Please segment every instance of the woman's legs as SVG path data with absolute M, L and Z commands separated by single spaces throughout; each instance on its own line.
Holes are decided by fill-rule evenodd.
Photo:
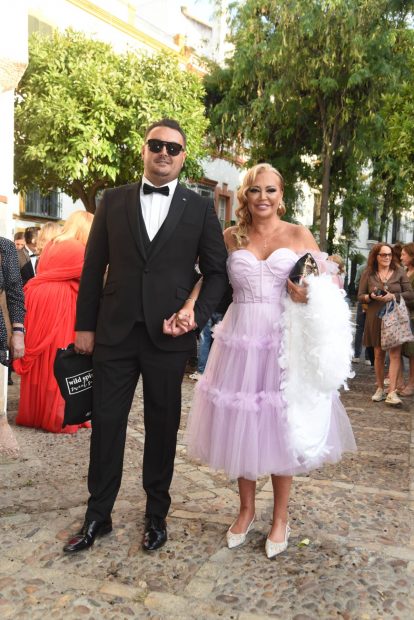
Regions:
M 389 356 L 390 360 L 389 369 L 389 377 L 390 379 L 389 392 L 394 392 L 397 387 L 397 381 L 400 368 L 401 360 L 401 346 L 397 346 L 389 350 Z
M 256 481 L 249 480 L 244 478 L 239 478 L 238 482 L 240 501 L 240 510 L 237 519 L 231 527 L 231 532 L 235 534 L 245 533 L 255 514 L 255 505 Z
M 414 389 L 414 357 L 410 357 L 409 360 L 409 376 L 407 384 L 406 388 L 407 387 Z
M 385 351 L 380 348 L 382 347 L 375 347 L 374 350 L 375 359 L 374 363 L 377 386 L 379 388 L 384 389 L 384 375 L 385 355 Z
M 274 542 L 284 542 L 288 517 L 288 505 L 292 480 L 292 476 L 281 476 L 271 475 L 272 481 L 274 497 L 273 524 L 268 537 Z

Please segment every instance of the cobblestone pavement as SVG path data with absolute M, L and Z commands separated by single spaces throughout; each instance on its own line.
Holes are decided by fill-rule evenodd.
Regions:
M 265 478 L 258 484 L 257 524 L 244 546 L 230 551 L 225 546 L 225 532 L 238 510 L 237 484 L 187 460 L 181 430 L 172 489 L 173 501 L 168 521 L 169 540 L 166 546 L 151 556 L 140 550 L 145 503 L 140 471 L 143 443 L 143 427 L 140 392 L 138 387 L 129 423 L 123 482 L 113 514 L 115 528 L 112 534 L 97 541 L 92 549 L 69 558 L 62 553 L 63 542 L 81 524 L 85 509 L 89 430 L 82 430 L 76 436 L 56 435 L 14 426 L 18 395 L 18 384 L 9 389 L 9 418 L 22 449 L 21 460 L 0 465 L 0 619 L 125 619 L 129 618 L 259 620 L 265 618 L 292 620 L 344 618 L 348 620 L 403 619 L 413 618 L 414 537 L 411 531 L 414 483 L 410 473 L 410 455 L 414 461 L 414 445 L 411 440 L 413 400 L 407 398 L 399 409 L 369 400 L 374 390 L 374 371 L 361 364 L 355 366 L 357 373 L 343 397 L 355 431 L 359 452 L 346 457 L 341 463 L 295 478 L 290 511 L 292 534 L 288 550 L 272 562 L 264 556 L 264 543 L 272 512 L 271 483 Z M 183 425 L 184 429 L 194 384 L 186 377 L 183 388 Z

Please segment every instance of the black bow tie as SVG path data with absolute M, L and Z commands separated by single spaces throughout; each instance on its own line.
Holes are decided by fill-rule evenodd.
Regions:
M 168 196 L 169 194 L 169 188 L 168 186 L 158 187 L 152 186 L 144 182 L 143 187 L 143 194 L 159 193 L 163 195 Z

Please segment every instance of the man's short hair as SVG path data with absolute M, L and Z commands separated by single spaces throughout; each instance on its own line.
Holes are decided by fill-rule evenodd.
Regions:
M 167 127 L 174 130 L 178 131 L 181 135 L 183 139 L 184 143 L 184 149 L 186 146 L 186 141 L 187 141 L 185 132 L 176 120 L 168 118 L 164 118 L 151 124 L 146 130 L 144 138 L 146 142 L 147 137 L 152 130 L 157 127 Z
M 21 240 L 25 238 L 24 232 L 23 232 L 19 231 L 21 232 L 16 232 L 14 235 L 14 241 Z
M 36 239 L 37 236 L 40 229 L 39 227 L 27 227 L 24 232 L 24 237 L 26 245 L 27 244 L 32 244 L 34 239 Z

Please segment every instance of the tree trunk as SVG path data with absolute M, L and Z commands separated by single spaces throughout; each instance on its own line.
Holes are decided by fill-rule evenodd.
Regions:
M 329 226 L 328 231 L 327 250 L 328 254 L 332 254 L 333 250 L 333 243 L 336 230 L 336 225 L 335 227 L 336 219 L 338 214 L 334 204 L 329 210 Z
M 75 180 L 72 184 L 72 188 L 73 192 L 82 202 L 87 212 L 94 214 L 96 209 L 96 198 L 97 192 L 107 186 L 107 182 L 103 180 L 99 180 L 94 183 L 90 188 L 85 188 L 80 181 Z
M 385 188 L 384 199 L 380 220 L 379 237 L 378 241 L 387 241 L 389 214 L 391 210 L 391 203 L 392 189 L 391 185 L 388 181 Z
M 321 251 L 326 251 L 327 247 L 328 206 L 329 205 L 330 177 L 332 162 L 332 157 L 336 144 L 337 139 L 339 111 L 330 123 L 326 107 L 324 100 L 320 99 L 319 106 L 323 130 L 322 159 L 322 185 L 320 215 L 320 235 L 319 242 Z
M 319 243 L 321 251 L 326 251 L 327 247 L 327 234 L 328 214 L 329 192 L 330 181 L 331 159 L 328 147 L 323 158 L 322 191 L 321 196 L 320 219 L 320 234 Z

